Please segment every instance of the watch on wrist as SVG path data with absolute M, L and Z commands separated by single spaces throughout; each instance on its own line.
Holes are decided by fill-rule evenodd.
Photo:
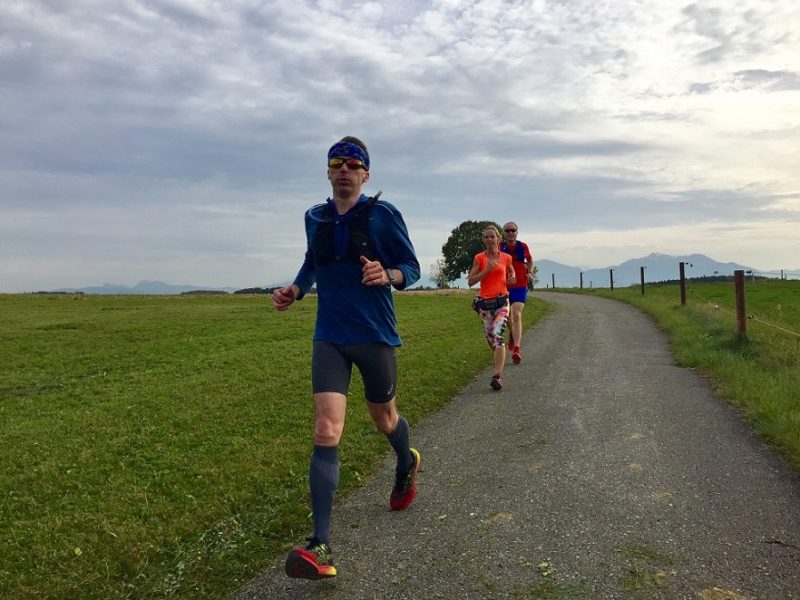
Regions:
M 394 285 L 396 280 L 391 271 L 388 267 L 385 271 L 387 275 L 389 285 Z

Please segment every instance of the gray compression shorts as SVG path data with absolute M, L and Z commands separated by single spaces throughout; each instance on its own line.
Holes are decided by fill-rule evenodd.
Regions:
M 332 392 L 347 394 L 351 377 L 353 363 L 357 366 L 363 380 L 366 400 L 373 403 L 386 403 L 396 396 L 397 366 L 395 348 L 383 343 L 370 343 L 347 345 L 338 345 L 323 341 L 314 341 L 312 357 L 312 385 L 313 393 Z

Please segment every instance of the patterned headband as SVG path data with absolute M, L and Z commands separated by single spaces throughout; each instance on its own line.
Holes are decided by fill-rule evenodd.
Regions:
M 363 162 L 367 171 L 369 170 L 370 163 L 369 156 L 361 147 L 356 144 L 349 142 L 338 142 L 332 146 L 328 152 L 328 160 L 335 157 L 350 158 L 355 158 Z

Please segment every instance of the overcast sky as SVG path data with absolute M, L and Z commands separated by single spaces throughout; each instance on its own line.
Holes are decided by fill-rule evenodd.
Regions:
M 517 221 L 535 256 L 583 268 L 604 267 L 654 252 L 677 255 L 697 253 L 762 269 L 800 269 L 800 4 L 795 0 L 736 0 L 684 3 L 668 0 L 472 0 L 365 2 L 330 0 L 6 0 L 0 3 L 0 292 L 15 292 L 152 280 L 212 287 L 264 286 L 293 279 L 305 253 L 303 211 L 329 196 L 325 163 L 327 148 L 343 135 L 358 135 L 368 144 L 373 165 L 367 193 L 379 191 L 402 211 L 425 274 L 453 229 L 465 220 Z

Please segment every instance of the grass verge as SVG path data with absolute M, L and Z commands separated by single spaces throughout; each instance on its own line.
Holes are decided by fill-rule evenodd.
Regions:
M 3 458 L 0 486 L 0 598 L 220 598 L 252 578 L 268 561 L 310 532 L 306 477 L 312 430 L 310 351 L 316 304 L 311 296 L 284 314 L 273 311 L 269 298 L 252 296 L 158 296 L 0 295 L 0 454 Z M 399 326 L 405 344 L 399 351 L 399 406 L 412 425 L 440 408 L 491 361 L 479 320 L 470 308 L 471 293 L 454 291 L 447 294 L 409 293 L 396 294 Z M 371 473 L 388 450 L 384 437 L 375 432 L 364 406 L 360 378 L 355 375 L 342 449 L 341 499 Z M 545 311 L 543 302 L 531 299 L 523 316 L 530 327 Z

